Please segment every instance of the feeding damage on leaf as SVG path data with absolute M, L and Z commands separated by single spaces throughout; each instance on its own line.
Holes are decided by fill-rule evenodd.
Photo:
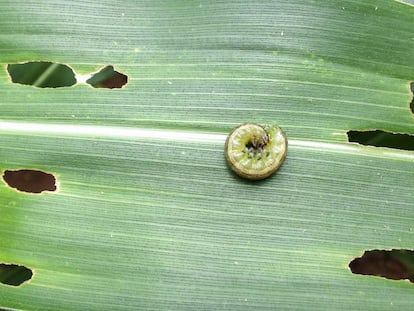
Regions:
M 33 278 L 33 273 L 32 269 L 30 269 L 24 266 L 15 264 L 11 264 L 1 263 L 0 266 L 0 284 L 12 286 L 19 286 Z
M 35 86 L 41 88 L 53 88 L 70 87 L 78 83 L 85 83 L 85 82 L 95 88 L 109 88 L 107 89 L 121 88 L 128 83 L 128 76 L 117 71 L 116 71 L 112 65 L 106 66 L 98 72 L 84 76 L 75 73 L 75 72 L 69 65 L 45 61 L 31 61 L 27 62 L 10 64 L 7 65 L 7 71 L 13 83 Z
M 372 129 L 370 130 L 350 130 L 347 132 L 348 142 L 352 142 L 368 146 L 383 147 L 403 150 L 414 151 L 414 135 L 410 133 L 397 133 L 376 129 Z M 410 103 L 410 109 L 413 114 L 414 112 L 414 95 Z M 410 82 L 410 89 L 413 96 L 414 94 L 414 82 Z
M 75 85 L 77 81 L 76 80 L 74 70 L 67 65 L 58 63 L 42 61 L 30 61 L 30 62 L 11 64 L 7 64 L 7 71 L 11 78 L 12 82 L 25 85 L 30 85 L 41 88 L 52 88 L 69 87 Z
M 414 82 L 411 82 L 410 85 L 410 89 L 413 95 L 412 101 L 410 103 L 410 109 L 413 114 L 414 114 Z
M 23 192 L 32 193 L 38 194 L 44 191 L 56 191 L 57 189 L 55 176 L 49 173 L 37 170 L 25 169 L 19 170 L 8 170 L 4 171 L 3 176 L 3 180 L 6 184 L 12 188 L 16 189 Z
M 403 150 L 414 150 L 414 136 L 406 134 L 392 133 L 379 130 L 361 131 L 351 130 L 347 132 L 348 142 L 355 142 L 362 145 L 366 145 L 370 146 L 391 148 Z
M 366 250 L 362 256 L 354 259 L 349 263 L 349 267 L 352 273 L 356 274 L 377 276 L 393 280 L 408 280 L 414 284 L 414 250 L 398 249 L 394 249 L 392 250 Z
M 127 76 L 117 71 L 115 71 L 113 66 L 107 66 L 98 72 L 92 75 L 92 77 L 85 82 L 96 88 L 107 88 L 111 89 L 116 88 L 121 88 L 127 84 L 128 80 Z

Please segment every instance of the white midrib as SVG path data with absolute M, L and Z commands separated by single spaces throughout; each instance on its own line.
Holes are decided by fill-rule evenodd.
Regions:
M 144 139 L 189 142 L 218 143 L 224 143 L 227 135 L 223 134 L 212 134 L 200 132 L 193 132 L 186 130 L 153 129 L 143 128 L 106 126 L 84 125 L 57 124 L 43 123 L 19 122 L 7 121 L 0 121 L 0 132 L 18 134 L 38 135 L 59 136 L 93 137 L 108 138 L 133 139 L 133 140 Z M 365 153 L 375 148 L 376 156 L 384 157 L 409 159 L 414 161 L 414 152 L 410 152 L 385 148 L 380 148 L 361 146 L 356 144 L 344 143 L 336 143 L 301 140 L 289 139 L 289 146 L 323 150 L 341 153 Z

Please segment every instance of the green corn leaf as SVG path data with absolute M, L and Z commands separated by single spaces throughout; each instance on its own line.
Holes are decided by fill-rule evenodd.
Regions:
M 0 170 L 33 169 L 55 175 L 58 189 L 34 195 L 18 191 L 0 182 L 0 263 L 20 265 L 32 269 L 33 277 L 18 287 L 0 283 L 0 308 L 15 310 L 393 310 L 407 310 L 412 308 L 414 285 L 407 281 L 352 274 L 347 265 L 366 250 L 413 249 L 414 212 L 414 151 L 349 144 L 346 132 L 372 130 L 414 135 L 411 82 L 414 78 L 414 8 L 406 3 L 389 0 L 370 0 L 186 1 L 32 1 L 0 0 L 0 90 Z M 259 182 L 244 181 L 229 171 L 224 158 L 224 142 L 231 129 L 244 122 L 280 125 L 289 137 L 289 149 L 285 163 L 274 176 Z M 73 69 L 79 82 L 71 87 L 38 87 L 14 83 L 7 70 L 8 65 L 39 61 L 63 64 Z M 128 77 L 128 83 L 121 88 L 94 88 L 84 82 L 107 66 Z

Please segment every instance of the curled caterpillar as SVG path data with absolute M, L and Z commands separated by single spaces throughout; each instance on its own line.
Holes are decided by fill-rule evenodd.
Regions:
M 225 145 L 225 157 L 230 168 L 239 176 L 251 180 L 259 180 L 267 178 L 279 169 L 286 157 L 288 144 L 286 136 L 282 129 L 275 125 L 267 125 L 263 126 L 252 123 L 245 123 L 234 128 L 227 137 Z

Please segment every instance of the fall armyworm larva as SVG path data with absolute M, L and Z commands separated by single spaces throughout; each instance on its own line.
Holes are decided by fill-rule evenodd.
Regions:
M 252 123 L 245 123 L 233 129 L 227 137 L 225 145 L 225 157 L 230 168 L 238 175 L 244 178 L 252 180 L 260 180 L 268 177 L 278 170 L 284 161 L 287 153 L 287 149 L 288 145 L 286 136 L 282 129 L 275 125 L 267 125 L 263 126 Z

